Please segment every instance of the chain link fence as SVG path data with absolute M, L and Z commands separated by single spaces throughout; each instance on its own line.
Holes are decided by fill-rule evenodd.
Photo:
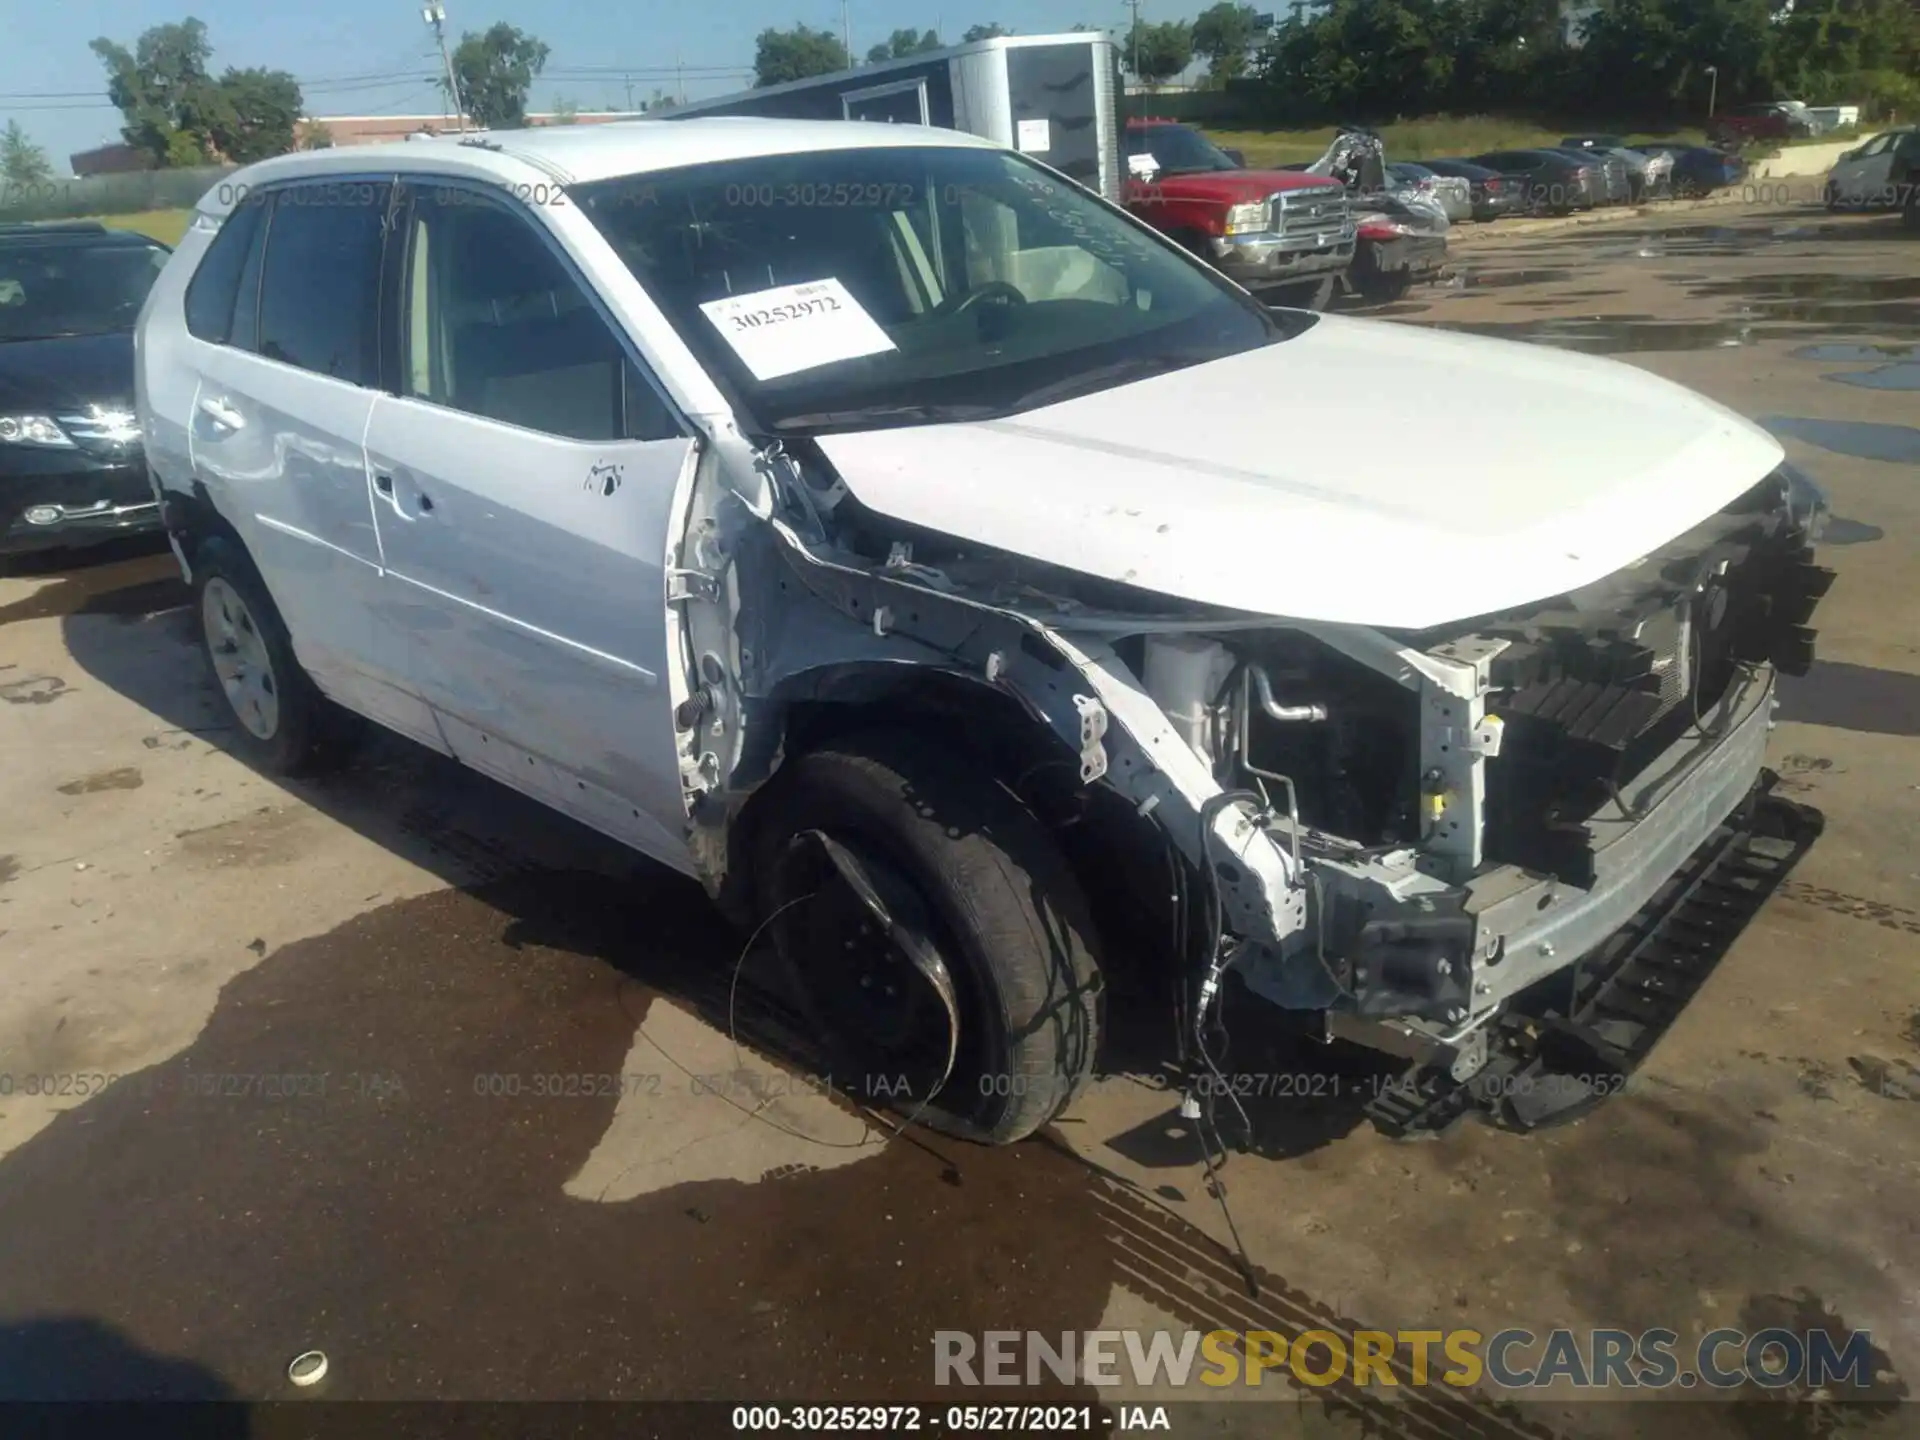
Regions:
M 0 182 L 0 223 L 67 219 L 103 215 L 130 215 L 148 211 L 192 208 L 211 187 L 239 168 L 234 166 L 211 166 L 59 178 L 19 185 Z

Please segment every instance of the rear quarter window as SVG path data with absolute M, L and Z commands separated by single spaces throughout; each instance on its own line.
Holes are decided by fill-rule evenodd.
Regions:
M 224 344 L 230 339 L 234 312 L 241 277 L 259 236 L 264 207 L 257 203 L 242 203 L 231 212 L 207 249 L 188 286 L 185 299 L 186 323 L 189 333 L 205 342 Z
M 390 185 L 387 181 L 325 181 L 291 186 L 276 193 L 265 251 L 259 308 L 257 352 L 264 357 L 354 384 L 371 385 L 378 381 L 379 279 Z

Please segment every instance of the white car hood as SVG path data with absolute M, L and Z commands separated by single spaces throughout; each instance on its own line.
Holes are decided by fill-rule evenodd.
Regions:
M 984 546 L 1198 603 L 1293 619 L 1421 630 L 1550 598 L 1608 575 L 1709 517 L 1777 467 L 1785 452 L 1764 430 L 1697 394 L 1627 364 L 1545 348 L 1377 321 L 1325 317 L 1289 341 L 994 421 L 823 436 L 819 443 L 854 495 L 872 511 Z

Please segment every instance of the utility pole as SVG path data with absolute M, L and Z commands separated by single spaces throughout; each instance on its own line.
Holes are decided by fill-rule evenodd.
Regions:
M 445 36 L 446 8 L 440 0 L 429 0 L 422 10 L 423 20 L 433 28 L 440 50 L 445 71 L 448 95 L 456 117 L 459 131 L 465 134 L 467 129 L 465 110 Z
M 1717 65 L 1707 65 L 1706 72 L 1710 78 L 1710 89 L 1708 118 L 1712 119 L 1715 113 L 1715 106 L 1717 98 Z
M 848 67 L 852 67 L 855 63 L 851 44 L 849 11 L 848 0 L 841 0 L 842 39 Z
M 1140 8 L 1141 0 L 1127 0 L 1131 15 L 1130 35 L 1131 67 L 1136 83 L 1142 83 L 1139 68 Z
M 676 84 L 678 103 L 683 107 L 686 103 L 686 98 L 684 82 L 684 73 L 681 53 L 676 50 Z
M 631 75 L 623 76 L 627 103 L 626 108 L 628 113 L 632 113 L 634 105 L 633 94 L 633 83 Z

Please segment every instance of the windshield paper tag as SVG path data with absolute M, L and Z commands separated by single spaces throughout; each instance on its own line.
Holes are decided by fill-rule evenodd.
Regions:
M 1036 119 L 1022 119 L 1016 122 L 1016 148 L 1025 153 L 1046 153 L 1050 148 L 1050 121 L 1045 117 Z
M 895 344 L 836 278 L 825 279 L 706 302 L 699 307 L 720 331 L 756 379 L 765 381 L 836 362 L 895 350 Z

